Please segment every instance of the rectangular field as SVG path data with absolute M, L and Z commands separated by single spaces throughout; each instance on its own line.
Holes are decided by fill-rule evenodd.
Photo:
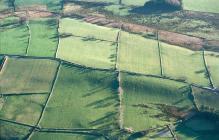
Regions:
M 219 13 L 219 1 L 217 0 L 198 0 L 198 4 L 197 1 L 189 0 L 183 0 L 183 5 L 185 10 L 190 10 L 194 11 L 207 12 L 215 13 Z
M 0 118 L 3 119 L 15 121 L 21 123 L 32 125 L 35 125 L 39 118 L 42 110 L 42 108 L 45 103 L 48 94 L 40 95 L 36 95 L 30 95 L 14 96 L 10 96 L 6 98 L 3 98 L 4 102 L 3 106 L 0 111 Z
M 66 38 L 61 38 L 60 43 L 57 54 L 57 57 L 73 63 L 77 63 L 78 64 L 96 68 L 107 68 L 105 69 L 113 68 L 115 64 L 115 61 L 116 47 L 115 43 L 105 41 L 93 40 L 87 40 L 83 38 L 79 37 L 68 37 Z
M 149 0 L 122 0 L 122 4 L 126 5 L 135 6 L 144 6 L 145 3 L 151 1 Z
M 149 39 L 147 39 L 139 35 L 136 35 L 125 32 L 121 32 L 121 35 L 119 49 L 119 59 L 118 57 L 119 66 L 120 70 L 130 71 L 133 72 L 145 74 L 150 74 L 159 75 L 161 72 L 159 56 L 158 47 L 157 41 Z
M 114 129 L 117 125 L 117 116 L 118 95 L 117 91 L 118 85 L 116 81 L 116 75 L 113 73 L 102 71 L 98 71 L 87 69 L 82 68 L 74 67 L 68 64 L 62 64 L 57 81 L 55 85 L 55 88 L 53 93 L 46 108 L 45 113 L 39 126 L 50 128 L 97 128 L 101 129 L 110 128 Z
M 28 55 L 31 56 L 41 56 L 50 57 L 54 57 L 56 52 L 58 41 L 58 36 L 57 23 L 56 19 L 39 19 L 35 20 L 31 20 L 29 24 L 30 28 L 31 37 L 30 41 L 30 45 L 28 49 Z
M 73 19 L 69 18 L 65 18 L 60 21 L 60 28 L 59 32 L 62 34 L 71 34 L 74 36 L 78 36 L 86 38 L 91 40 L 93 39 L 97 39 L 102 40 L 115 42 L 117 37 L 118 29 L 110 28 L 105 27 L 96 25 L 94 24 L 87 23 L 81 20 Z
M 132 128 L 136 131 L 145 130 L 152 128 L 155 128 L 159 126 L 163 126 L 167 124 L 175 122 L 176 120 L 184 118 L 188 114 L 190 110 L 194 108 L 190 96 L 190 91 L 189 87 L 181 83 L 175 82 L 173 81 L 156 78 L 140 76 L 130 75 L 126 74 L 122 74 L 122 87 L 124 92 L 123 97 L 124 119 L 124 127 Z
M 203 58 L 202 56 L 202 52 L 196 51 L 198 52 L 194 52 L 190 50 L 176 46 L 167 44 L 165 43 L 161 43 L 161 54 L 163 67 L 164 75 L 172 78 L 179 79 L 183 81 L 186 81 L 190 83 L 193 83 L 204 86 L 209 86 L 209 80 L 207 76 L 206 75 L 206 70 L 204 64 Z
M 24 93 L 31 92 L 31 93 L 38 92 L 36 93 L 43 92 L 49 92 L 51 88 L 52 85 L 51 85 L 56 72 L 58 66 L 58 62 L 50 60 L 40 59 L 34 59 L 14 58 L 8 58 L 5 63 L 3 70 L 0 74 L 0 82 L 1 92 L 2 94 L 7 93 Z
M 210 74 L 211 77 L 213 81 L 214 86 L 217 88 L 219 88 L 219 53 L 210 52 L 206 52 L 205 55 L 206 61 Z
M 25 55 L 28 43 L 28 32 L 27 28 L 25 24 L 21 24 L 23 25 L 15 25 L 7 26 L 3 28 L 0 28 L 0 54 L 12 54 L 21 55 Z

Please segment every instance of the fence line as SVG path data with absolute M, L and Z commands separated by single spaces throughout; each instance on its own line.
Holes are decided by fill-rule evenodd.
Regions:
M 160 69 L 160 74 L 162 77 L 164 73 L 163 72 L 163 68 L 162 59 L 161 52 L 160 43 L 159 36 L 159 32 L 157 29 L 157 36 L 158 50 L 159 57 Z

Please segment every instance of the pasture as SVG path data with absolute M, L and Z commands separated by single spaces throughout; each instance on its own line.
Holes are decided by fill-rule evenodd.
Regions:
M 0 111 L 0 118 L 14 121 L 22 123 L 31 125 L 35 125 L 36 123 L 37 122 L 42 110 L 42 106 L 43 106 L 46 100 L 48 94 L 44 94 L 38 95 L 40 94 L 34 94 L 36 95 L 11 96 L 3 98 L 3 106 L 1 110 Z
M 139 73 L 146 74 L 150 74 L 159 75 L 161 72 L 159 56 L 157 42 L 158 41 L 147 39 L 139 35 L 131 34 L 127 32 L 121 32 L 120 42 L 119 47 L 119 56 L 118 61 L 119 69 L 122 70 Z
M 207 76 L 206 78 L 206 70 L 204 64 L 203 58 L 202 56 L 202 52 L 197 51 L 195 52 L 188 49 L 183 48 L 172 45 L 167 44 L 165 43 L 161 43 L 161 54 L 163 69 L 165 77 L 166 76 L 184 81 L 197 84 L 204 86 L 209 86 L 209 81 Z
M 146 130 L 150 128 L 154 128 L 172 123 L 176 121 L 181 118 L 185 117 L 188 113 L 189 110 L 193 109 L 192 101 L 190 97 L 190 91 L 187 85 L 168 80 L 164 80 L 157 78 L 146 77 L 124 74 L 123 73 L 121 77 L 122 81 L 122 87 L 124 91 L 123 97 L 124 119 L 124 127 L 133 128 L 135 131 Z
M 108 129 L 110 128 L 114 129 L 117 125 L 117 112 L 118 98 L 116 76 L 114 73 L 107 72 L 87 69 L 75 67 L 64 63 L 61 67 L 55 87 L 45 111 L 45 113 L 39 126 L 50 128 L 69 128 L 100 129 Z
M 122 4 L 132 6 L 144 6 L 145 3 L 151 1 L 149 0 L 133 0 L 135 1 L 131 0 L 122 0 Z
M 10 54 L 21 55 L 25 55 L 28 44 L 28 32 L 27 28 L 25 24 L 17 25 L 18 24 L 14 25 L 10 25 L 3 28 L 0 28 L 0 37 L 1 35 L 0 42 L 0 54 Z
M 4 11 L 4 10 L 8 9 L 8 0 L 1 0 L 0 3 L 0 11 Z
M 72 36 L 74 37 L 61 38 L 60 43 L 57 54 L 57 57 L 70 62 L 90 67 L 97 68 L 104 68 L 108 69 L 113 68 L 115 64 L 116 44 L 111 42 L 96 40 L 91 40 L 79 37 L 76 37 Z
M 1 92 L 2 94 L 6 93 L 9 94 L 14 93 L 12 94 L 27 93 L 33 93 L 37 92 L 38 93 L 45 92 L 49 92 L 51 88 L 53 79 L 55 75 L 56 70 L 59 64 L 55 61 L 43 59 L 34 59 L 14 58 L 8 58 L 7 61 L 4 66 L 4 70 L 0 73 L 0 84 Z
M 183 6 L 184 10 L 189 10 L 203 12 L 219 13 L 219 8 L 218 10 L 219 5 L 219 1 L 217 0 L 198 0 L 198 4 L 197 1 L 185 0 L 183 0 Z
M 103 41 L 116 42 L 117 32 L 118 34 L 118 29 L 110 28 L 102 26 L 99 26 L 94 24 L 88 23 L 78 19 L 64 18 L 60 20 L 60 27 L 59 31 L 61 35 L 63 34 L 81 37 L 86 38 L 92 40 L 92 39 L 95 40 L 95 39 Z
M 30 39 L 30 45 L 28 48 L 27 55 L 32 56 L 39 56 L 50 57 L 54 57 L 56 52 L 58 41 L 57 23 L 56 19 L 39 19 L 35 20 L 32 20 L 29 22 L 31 38 Z

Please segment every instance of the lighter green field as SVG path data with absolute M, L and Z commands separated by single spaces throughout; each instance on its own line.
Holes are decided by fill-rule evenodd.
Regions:
M 13 26 L 10 26 L 2 28 L 0 28 L 0 54 L 10 54 L 25 55 L 27 46 L 28 35 L 28 31 L 25 24 L 21 25 Z
M 43 94 L 45 95 L 31 95 L 17 96 L 13 96 L 5 98 L 3 98 L 3 106 L 1 110 L 0 111 L 0 118 L 14 121 L 26 124 L 35 125 L 36 123 L 37 122 L 42 110 L 42 106 L 43 106 L 46 100 L 47 96 L 47 94 Z
M 84 22 L 81 20 L 72 19 L 68 18 L 65 18 L 60 21 L 60 28 L 59 32 L 62 34 L 71 34 L 74 36 L 78 36 L 83 37 L 89 39 L 95 39 L 111 41 L 115 42 L 117 37 L 118 29 L 109 28 L 101 26 L 99 26 L 92 24 Z
M 60 39 L 60 43 L 57 54 L 57 57 L 67 61 L 91 67 L 98 68 L 113 68 L 115 64 L 115 58 L 114 54 L 116 53 L 116 46 L 114 43 L 110 42 L 103 41 L 97 40 L 85 40 L 84 38 L 78 37 L 69 37 L 65 38 Z
M 157 41 L 144 38 L 139 35 L 136 35 L 125 32 L 122 32 L 121 35 L 119 49 L 119 56 L 118 61 L 119 69 L 122 70 L 128 71 L 145 74 L 151 74 L 158 75 L 161 73 L 160 70 L 160 65 L 158 49 L 157 45 Z
M 13 58 L 9 58 L 6 62 L 3 69 L 0 74 L 0 84 L 1 92 L 2 94 L 6 93 L 10 94 L 11 93 L 25 93 L 32 92 L 30 93 L 39 92 L 49 92 L 51 88 L 52 81 L 54 77 L 58 64 L 57 62 L 51 60 L 39 59 L 41 60 L 33 59 Z
M 26 55 L 33 56 L 41 56 L 50 57 L 54 57 L 56 52 L 58 41 L 58 37 L 57 39 L 58 34 L 57 29 L 57 23 L 55 19 L 38 19 L 36 20 L 31 20 L 29 24 L 30 26 L 31 34 L 30 45 L 28 49 L 28 54 Z
M 205 56 L 207 63 L 210 74 L 213 81 L 214 86 L 217 88 L 219 88 L 219 53 L 207 52 L 206 51 Z
M 146 130 L 150 128 L 154 128 L 168 124 L 176 121 L 177 119 L 170 110 L 174 108 L 179 110 L 181 108 L 183 113 L 193 108 L 192 102 L 190 98 L 190 91 L 188 87 L 183 84 L 167 80 L 161 80 L 163 79 L 145 77 L 137 76 L 131 76 L 123 73 L 122 78 L 122 85 L 124 92 L 123 98 L 124 118 L 124 126 L 133 128 L 135 130 Z
M 215 13 L 219 13 L 219 1 L 217 0 L 198 0 L 198 3 L 197 1 L 187 0 L 183 0 L 183 6 L 185 10 L 190 10 L 194 11 L 207 12 Z
M 109 72 L 99 71 L 92 70 L 74 67 L 70 65 L 64 64 L 61 67 L 54 91 L 52 95 L 46 108 L 44 116 L 41 121 L 40 126 L 44 127 L 57 128 L 98 128 L 102 129 L 107 128 L 114 128 L 117 124 L 117 109 L 116 107 L 118 103 L 117 86 L 115 74 Z
M 170 77 L 177 79 L 178 79 L 189 82 L 190 83 L 195 83 L 204 86 L 209 86 L 209 81 L 207 77 L 205 75 L 206 69 L 205 71 L 204 63 L 201 52 L 194 52 L 190 50 L 183 48 L 171 45 L 165 43 L 161 43 L 161 52 L 164 75 Z
M 122 4 L 134 6 L 144 6 L 145 3 L 151 1 L 149 0 L 122 0 Z

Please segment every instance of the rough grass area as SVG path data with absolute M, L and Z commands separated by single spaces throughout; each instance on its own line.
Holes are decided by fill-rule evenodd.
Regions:
M 206 51 L 205 56 L 207 63 L 211 78 L 212 78 L 214 86 L 217 88 L 219 88 L 219 53 L 207 52 Z
M 67 64 L 63 64 L 60 69 L 59 75 L 53 92 L 45 111 L 45 113 L 39 126 L 50 128 L 89 128 L 110 129 L 114 129 L 117 125 L 117 113 L 118 98 L 116 76 L 114 73 L 86 69 L 74 67 Z
M 30 45 L 28 49 L 28 55 L 33 56 L 39 56 L 54 57 L 56 52 L 58 41 L 57 22 L 55 19 L 39 19 L 35 20 L 31 20 L 29 24 L 30 26 L 31 32 L 31 36 Z
M 197 1 L 189 0 L 183 0 L 183 6 L 185 10 L 190 10 L 194 11 L 207 12 L 215 13 L 219 13 L 219 1 L 217 0 L 198 0 L 198 3 Z
M 60 44 L 58 50 L 57 57 L 58 57 L 67 61 L 91 67 L 98 68 L 113 68 L 115 64 L 116 45 L 115 43 L 97 40 L 87 40 L 83 38 L 79 37 L 66 37 L 68 38 L 63 38 L 60 40 Z
M 61 0 L 15 0 L 15 4 L 16 8 L 20 7 L 24 7 L 35 6 L 46 5 L 48 10 L 55 12 L 59 12 L 61 9 Z
M 219 94 L 213 93 L 214 92 L 209 92 L 209 91 L 193 87 L 193 92 L 194 96 L 197 106 L 198 107 L 200 111 L 206 111 L 215 113 L 219 115 L 219 101 L 218 103 L 219 98 Z
M 27 134 L 28 134 L 30 129 L 28 127 L 24 127 L 22 126 L 9 123 L 1 121 L 0 122 L 0 139 L 3 140 L 19 140 L 24 139 Z
M 157 42 L 158 41 L 147 39 L 139 35 L 136 35 L 125 32 L 122 32 L 121 35 L 119 49 L 119 66 L 120 70 L 130 71 L 133 72 L 147 74 L 151 74 L 158 75 L 161 73 L 159 57 Z
M 15 96 L 11 96 L 6 98 L 2 98 L 4 99 L 3 102 L 4 103 L 2 108 L 0 111 L 0 118 L 14 121 L 21 123 L 33 125 L 37 124 L 35 123 L 37 122 L 42 110 L 42 106 L 43 106 L 46 100 L 47 96 L 47 94 L 43 94 L 45 95 L 33 95 Z
M 118 29 L 109 28 L 92 24 L 84 22 L 85 21 L 75 19 L 65 18 L 61 20 L 60 25 L 60 30 L 59 30 L 61 34 L 69 34 L 75 36 L 80 36 L 91 40 L 94 39 L 104 40 L 111 41 L 115 42 L 116 40 Z
M 31 140 L 105 140 L 104 138 L 92 136 L 79 134 L 68 134 L 52 133 L 47 133 L 39 132 L 35 132 L 33 136 L 32 135 Z
M 28 38 L 28 31 L 25 24 L 21 24 L 23 25 L 7 26 L 3 28 L 0 28 L 0 53 L 3 54 L 11 54 L 24 55 L 26 51 Z
M 1 0 L 0 3 L 0 11 L 3 11 L 8 9 L 8 0 Z
M 194 108 L 192 102 L 190 95 L 190 89 L 186 85 L 172 81 L 168 80 L 164 80 L 156 78 L 144 77 L 132 75 L 133 76 L 126 74 L 122 74 L 122 87 L 124 91 L 123 99 L 124 117 L 124 126 L 127 127 L 132 128 L 137 131 L 142 130 L 146 130 L 150 128 L 155 128 L 159 126 L 162 126 L 166 124 L 174 122 L 179 119 L 185 117 L 189 113 L 188 111 Z
M 51 88 L 52 81 L 55 75 L 56 70 L 58 66 L 58 62 L 50 60 L 40 59 L 34 59 L 14 58 L 8 58 L 3 70 L 0 74 L 0 84 L 1 92 L 2 94 L 7 93 L 7 94 L 14 93 L 25 93 L 32 92 L 30 93 L 39 92 L 49 92 Z
M 172 78 L 179 79 L 183 81 L 186 81 L 190 83 L 193 83 L 204 86 L 209 86 L 209 82 L 208 78 L 206 74 L 206 70 L 204 66 L 204 60 L 203 62 L 202 52 L 194 52 L 190 50 L 175 46 L 163 43 L 161 43 L 161 52 L 164 75 Z

